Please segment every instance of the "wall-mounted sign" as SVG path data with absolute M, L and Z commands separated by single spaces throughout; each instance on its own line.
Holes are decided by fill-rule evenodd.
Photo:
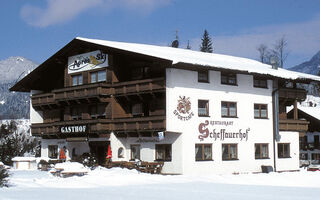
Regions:
M 135 142 L 140 143 L 155 143 L 159 142 L 159 139 L 155 138 L 140 138 Z
M 63 133 L 86 133 L 87 129 L 87 125 L 75 125 L 71 126 L 64 126 L 60 127 L 60 132 Z
M 73 56 L 69 57 L 68 60 L 68 74 L 74 73 L 91 70 L 93 69 L 100 68 L 108 66 L 108 55 L 104 53 L 103 53 L 99 50 L 91 52 L 90 52 Z
M 186 121 L 191 119 L 194 114 L 191 110 L 191 104 L 190 97 L 180 96 L 177 102 L 177 106 L 176 111 L 175 109 L 173 113 L 177 116 L 177 118 L 183 121 Z
M 215 140 L 215 141 L 218 140 L 223 141 L 227 139 L 238 139 L 241 141 L 247 141 L 250 128 L 242 129 L 230 130 L 226 128 L 226 127 L 230 125 L 232 126 L 234 122 L 230 121 L 210 121 L 210 123 L 207 119 L 204 123 L 200 123 L 198 127 L 199 133 L 198 139 L 201 141 L 205 140 L 203 139 L 211 138 Z M 224 127 L 215 127 L 215 125 L 221 125 L 226 126 Z M 210 131 L 208 127 L 210 125 L 212 126 L 211 131 Z

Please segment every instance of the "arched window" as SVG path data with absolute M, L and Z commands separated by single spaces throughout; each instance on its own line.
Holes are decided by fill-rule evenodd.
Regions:
M 124 148 L 122 147 L 121 146 L 118 150 L 118 158 L 123 158 L 124 156 Z

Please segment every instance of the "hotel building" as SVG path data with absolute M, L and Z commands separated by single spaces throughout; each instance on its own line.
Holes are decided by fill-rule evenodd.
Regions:
M 248 59 L 176 48 L 82 38 L 75 38 L 11 88 L 12 91 L 31 92 L 31 134 L 42 138 L 41 156 L 56 159 L 60 150 L 64 148 L 68 160 L 89 152 L 96 154 L 100 164 L 104 164 L 109 146 L 112 150 L 112 161 L 131 161 L 138 160 L 151 162 L 160 161 L 165 162 L 161 173 L 181 174 L 236 173 L 261 172 L 261 166 L 272 166 L 275 171 L 299 170 L 299 135 L 303 135 L 308 129 L 308 121 L 297 119 L 297 103 L 306 99 L 306 91 L 297 87 L 297 83 L 309 83 L 313 81 L 320 81 L 320 77 L 286 70 Z M 286 107 L 294 105 L 294 119 L 287 119 Z

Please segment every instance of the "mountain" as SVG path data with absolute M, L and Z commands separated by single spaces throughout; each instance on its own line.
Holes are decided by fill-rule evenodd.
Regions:
M 12 119 L 25 118 L 29 118 L 30 97 L 29 93 L 14 92 L 10 92 L 9 89 L 11 87 L 19 80 L 25 76 L 38 66 L 37 64 L 25 58 L 21 57 L 11 57 L 7 59 L 0 61 L 0 119 Z
M 9 57 L 8 59 L 0 61 L 0 83 L 7 83 L 14 82 L 18 79 L 22 78 L 33 70 L 37 65 L 37 64 L 25 58 L 21 57 Z
M 295 71 L 306 73 L 310 74 L 317 75 L 319 70 L 320 70 L 320 51 L 314 55 L 310 60 L 302 63 L 291 68 L 290 69 L 290 70 Z

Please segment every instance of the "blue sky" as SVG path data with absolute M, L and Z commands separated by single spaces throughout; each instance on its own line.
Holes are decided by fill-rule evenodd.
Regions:
M 257 59 L 258 55 L 256 48 L 259 44 L 263 43 L 272 48 L 276 40 L 283 36 L 287 37 L 289 53 L 285 67 L 290 67 L 310 59 L 312 55 L 320 50 L 320 0 L 270 0 L 266 1 L 258 0 L 136 0 L 2 0 L 0 10 L 0 60 L 13 56 L 22 56 L 39 63 L 44 61 L 75 37 L 84 37 L 118 41 L 143 43 L 161 45 L 169 45 L 174 38 L 177 29 L 181 47 L 185 48 L 189 39 L 193 50 L 198 50 L 203 30 L 207 29 L 213 40 L 214 52 Z

